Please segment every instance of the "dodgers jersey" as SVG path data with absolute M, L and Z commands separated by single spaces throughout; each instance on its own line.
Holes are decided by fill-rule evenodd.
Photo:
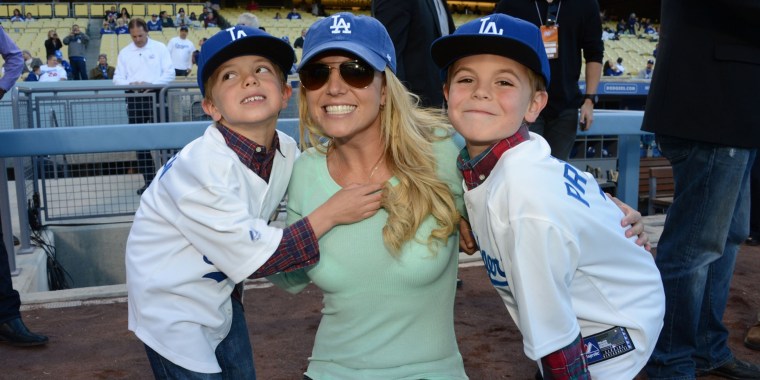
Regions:
M 267 226 L 268 220 L 285 194 L 294 162 L 299 153 L 294 139 L 279 131 L 280 152 L 276 152 L 269 184 L 242 163 L 234 151 L 229 148 L 220 132 L 213 125 L 207 128 L 203 136 L 191 142 L 161 168 L 156 178 L 142 196 L 126 246 L 126 268 L 128 293 L 128 327 L 147 345 L 171 362 L 195 372 L 210 373 L 221 372 L 214 351 L 230 330 L 232 313 L 231 293 L 235 285 L 245 279 L 267 261 L 277 248 L 282 237 L 282 230 Z
M 650 253 L 635 244 L 635 238 L 626 238 L 620 223 L 624 214 L 601 190 L 593 177 L 550 155 L 550 147 L 541 136 L 531 133 L 530 139 L 507 151 L 502 155 L 488 178 L 479 186 L 465 193 L 465 204 L 490 280 L 502 298 L 522 334 L 526 356 L 536 361 L 566 346 L 580 333 L 584 338 L 586 356 L 593 379 L 634 378 L 649 358 L 662 328 L 665 303 L 663 288 L 659 272 Z M 627 330 L 626 344 L 632 350 L 605 361 L 600 352 L 614 352 L 618 348 L 585 339 L 618 326 Z

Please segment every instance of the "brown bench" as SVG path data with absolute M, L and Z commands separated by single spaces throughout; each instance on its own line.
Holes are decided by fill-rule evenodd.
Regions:
M 665 157 L 653 157 L 640 159 L 639 188 L 639 210 L 647 209 L 647 215 L 653 215 L 657 209 L 665 209 L 673 203 L 674 183 L 671 164 Z

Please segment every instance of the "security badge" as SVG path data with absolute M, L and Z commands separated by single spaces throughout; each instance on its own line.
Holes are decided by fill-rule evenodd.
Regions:
M 559 37 L 557 24 L 552 24 L 550 25 L 542 25 L 540 28 L 542 39 L 545 47 L 546 53 L 548 59 L 554 59 L 559 57 L 558 52 L 558 41 Z
M 584 349 L 584 353 L 588 365 L 590 365 L 620 356 L 635 349 L 635 347 L 626 328 L 617 326 L 588 337 L 583 337 Z

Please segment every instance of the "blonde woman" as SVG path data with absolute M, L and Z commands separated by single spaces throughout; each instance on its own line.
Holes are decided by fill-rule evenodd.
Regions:
M 294 221 L 344 187 L 354 183 L 384 183 L 383 209 L 363 222 L 338 227 L 320 239 L 321 261 L 308 269 L 271 278 L 277 284 L 295 293 L 312 281 L 323 290 L 325 307 L 306 375 L 310 379 L 392 378 L 467 379 L 455 337 L 453 316 L 459 248 L 456 231 L 463 206 L 461 180 L 454 164 L 458 149 L 451 139 L 451 129 L 441 112 L 416 108 L 416 100 L 394 75 L 396 62 L 393 45 L 383 26 L 373 18 L 340 13 L 315 23 L 309 30 L 299 71 L 302 83 L 299 102 L 302 125 L 302 140 L 314 143 L 296 163 L 289 188 L 288 221 Z M 337 27 L 341 34 L 331 34 Z

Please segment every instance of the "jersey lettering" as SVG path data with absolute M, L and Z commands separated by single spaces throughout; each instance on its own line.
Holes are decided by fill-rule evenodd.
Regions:
M 481 254 L 483 261 L 491 282 L 494 286 L 498 286 L 503 287 L 508 285 L 505 272 L 501 267 L 501 262 L 497 259 L 499 258 L 491 257 L 487 254 L 485 250 L 481 249 Z
M 503 29 L 497 29 L 495 22 L 491 21 L 489 23 L 490 17 L 485 17 L 480 20 L 481 24 L 479 34 L 486 34 L 503 35 Z
M 221 271 L 217 271 L 215 272 L 210 272 L 202 276 L 204 278 L 208 278 L 214 280 L 218 283 L 222 282 L 223 281 L 229 277 Z M 203 261 L 210 265 L 214 265 L 213 264 L 204 254 L 203 259 Z
M 174 156 L 170 158 L 164 166 L 164 168 L 161 173 L 159 177 L 159 181 L 163 176 L 172 166 L 177 157 L 177 154 L 174 155 Z
M 333 23 L 330 27 L 332 34 L 352 34 L 351 28 L 351 24 L 346 22 L 341 16 L 337 15 L 333 16 Z
M 584 199 L 585 191 L 584 185 L 587 183 L 587 179 L 581 174 L 580 174 L 576 168 L 569 164 L 565 163 L 564 177 L 567 181 L 565 182 L 567 193 L 570 197 L 574 198 L 588 207 L 590 207 L 589 202 Z
M 244 37 L 248 36 L 247 35 L 243 30 L 238 30 L 236 35 L 235 32 L 235 27 L 231 27 L 226 29 L 230 34 L 230 37 L 232 41 L 234 41 L 239 38 Z

